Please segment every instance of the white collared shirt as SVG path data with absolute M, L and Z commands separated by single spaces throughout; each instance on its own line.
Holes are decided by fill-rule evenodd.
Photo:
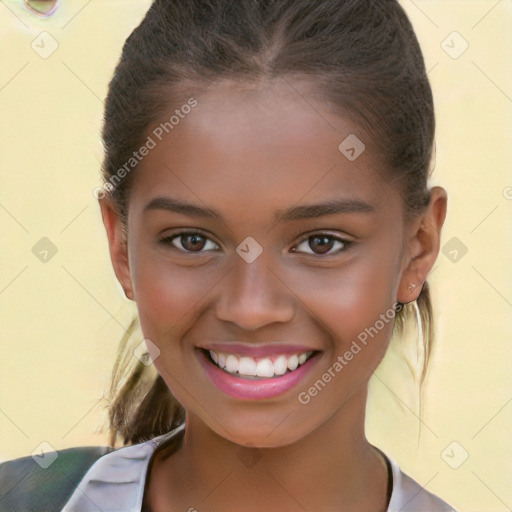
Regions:
M 145 488 L 145 483 L 150 460 L 157 447 L 175 435 L 183 429 L 183 425 L 175 430 L 142 443 L 117 449 L 103 456 L 94 463 L 84 476 L 61 512 L 141 512 Z M 453 508 L 436 496 L 430 493 L 407 475 L 402 472 L 396 462 L 388 457 L 391 464 L 393 480 L 393 487 L 388 512 L 454 512 Z

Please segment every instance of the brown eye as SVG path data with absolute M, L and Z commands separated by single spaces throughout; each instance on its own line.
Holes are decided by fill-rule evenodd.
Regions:
M 183 252 L 196 253 L 200 253 L 209 252 L 213 250 L 218 250 L 219 246 L 207 237 L 200 233 L 190 232 L 184 232 L 173 235 L 166 236 L 160 239 L 160 243 L 166 246 L 171 246 Z
M 332 248 L 334 246 L 335 240 L 331 237 L 320 235 L 322 236 L 316 236 L 308 238 L 308 244 L 310 248 L 314 253 L 319 254 L 324 254 L 329 252 Z
M 309 236 L 309 237 L 300 243 L 297 247 L 292 250 L 294 252 L 300 252 L 315 256 L 322 256 L 326 255 L 328 256 L 342 252 L 348 248 L 351 242 L 331 235 L 323 234 Z
M 204 247 L 206 243 L 205 238 L 200 235 L 196 234 L 186 234 L 184 235 L 180 235 L 180 241 L 182 246 L 185 250 L 194 252 L 197 251 L 201 251 Z

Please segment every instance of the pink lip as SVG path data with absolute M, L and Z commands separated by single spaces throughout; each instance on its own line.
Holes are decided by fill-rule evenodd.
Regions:
M 209 379 L 220 391 L 236 399 L 243 400 L 258 400 L 271 398 L 284 393 L 294 387 L 299 381 L 305 377 L 318 358 L 314 355 L 305 363 L 292 372 L 287 373 L 282 376 L 258 380 L 254 379 L 248 379 L 232 375 L 221 369 L 210 361 L 202 350 L 197 350 L 198 356 L 203 367 Z
M 252 357 L 254 358 L 265 357 L 280 355 L 290 355 L 303 353 L 311 351 L 318 351 L 319 349 L 302 345 L 287 345 L 282 342 L 275 342 L 262 345 L 253 343 L 231 342 L 214 342 L 205 344 L 200 347 L 206 350 L 213 350 L 213 351 Z

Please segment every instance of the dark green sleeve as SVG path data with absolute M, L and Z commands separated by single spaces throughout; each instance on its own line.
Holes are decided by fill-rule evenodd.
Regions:
M 30 456 L 17 459 L 0 464 L 0 512 L 59 512 L 68 500 L 88 469 L 98 458 L 113 450 L 109 447 L 78 447 L 55 452 L 58 456 L 45 470 Z

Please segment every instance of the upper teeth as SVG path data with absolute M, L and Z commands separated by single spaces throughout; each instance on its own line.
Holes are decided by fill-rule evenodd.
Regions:
M 237 374 L 250 377 L 271 377 L 283 375 L 288 370 L 292 371 L 305 362 L 312 353 L 311 351 L 295 354 L 289 356 L 283 355 L 279 355 L 273 358 L 267 357 L 257 360 L 248 356 L 241 356 L 208 350 L 212 360 L 221 368 L 232 374 Z

